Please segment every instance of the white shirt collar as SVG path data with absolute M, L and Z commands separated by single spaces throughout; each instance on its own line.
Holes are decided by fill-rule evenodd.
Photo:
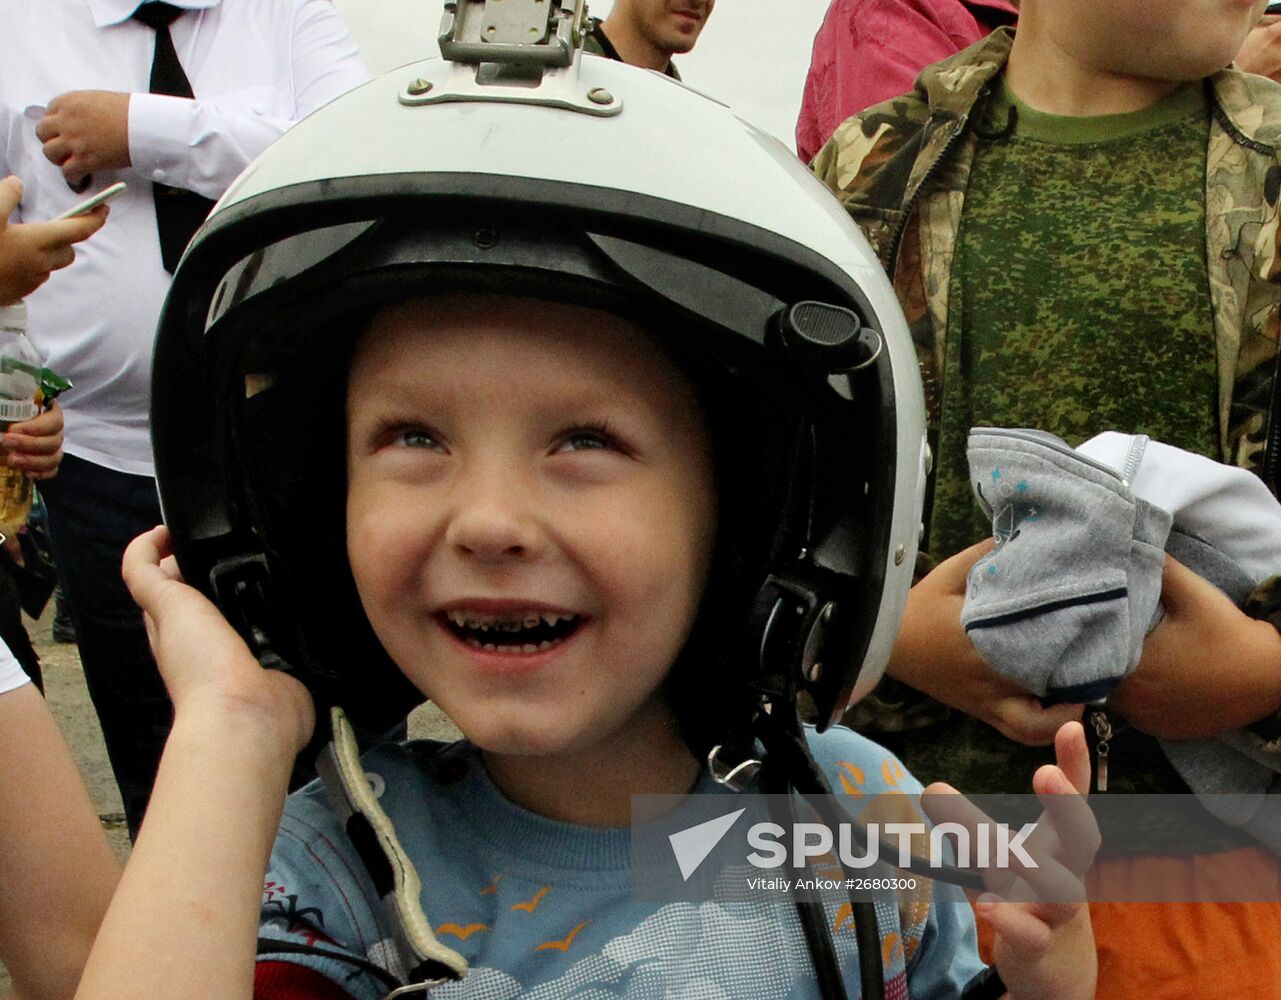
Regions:
M 86 0 L 92 14 L 96 26 L 102 28 L 121 23 L 130 19 L 142 0 Z M 167 0 L 175 6 L 191 10 L 205 9 L 217 6 L 222 0 Z

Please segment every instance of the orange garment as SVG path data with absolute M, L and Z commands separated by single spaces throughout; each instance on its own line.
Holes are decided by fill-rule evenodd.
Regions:
M 1110 902 L 1089 904 L 1099 959 L 1097 1000 L 1281 1000 L 1281 864 L 1276 857 L 1262 848 L 1249 847 L 1214 855 L 1102 858 L 1086 876 L 1089 897 L 1150 898 L 1157 886 L 1175 892 L 1192 884 L 1222 886 L 1227 897 L 1234 893 L 1224 882 L 1251 886 L 1250 897 L 1277 901 L 1241 903 L 1158 903 Z M 992 929 L 980 918 L 978 924 L 981 958 L 991 964 Z

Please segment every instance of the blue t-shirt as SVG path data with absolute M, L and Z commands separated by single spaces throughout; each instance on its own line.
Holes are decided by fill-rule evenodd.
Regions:
M 472 969 L 462 981 L 432 989 L 432 1000 L 497 1000 L 501 998 L 691 997 L 748 1000 L 819 997 L 796 907 L 781 901 L 662 903 L 635 900 L 631 889 L 631 831 L 576 826 L 535 815 L 509 802 L 488 778 L 478 751 L 468 744 L 410 743 L 378 747 L 362 758 L 367 774 L 421 878 L 424 910 L 438 938 L 466 957 Z M 393 954 L 392 930 L 376 891 L 317 783 L 290 796 L 265 881 L 260 938 L 341 951 L 401 974 Z M 916 897 L 877 905 L 888 999 L 958 997 L 964 984 L 980 969 L 971 910 L 957 889 L 924 881 Z M 884 748 L 838 726 L 820 736 L 810 733 L 810 748 L 838 791 L 864 795 L 920 792 L 920 786 Z M 386 983 L 352 965 L 311 955 L 266 954 L 268 960 L 294 962 L 323 973 L 357 1000 L 382 1000 Z M 849 906 L 833 898 L 828 913 L 834 943 L 851 991 L 860 981 Z M 705 778 L 696 791 L 727 796 L 735 794 Z

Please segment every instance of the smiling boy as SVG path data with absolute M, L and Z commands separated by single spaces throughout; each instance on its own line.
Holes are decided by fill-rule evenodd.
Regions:
M 925 455 L 916 366 L 890 292 L 831 199 L 795 159 L 769 151 L 725 108 L 652 73 L 585 58 L 554 86 L 491 91 L 487 102 L 442 100 L 475 84 L 471 68 L 428 62 L 411 69 L 435 80 L 428 104 L 411 104 L 403 69 L 308 120 L 250 172 L 191 250 L 157 343 L 156 448 L 169 526 L 138 538 L 124 571 L 149 623 L 176 707 L 175 725 L 146 824 L 81 986 L 95 1000 L 182 989 L 229 999 L 619 995 L 833 997 L 958 997 L 977 973 L 971 916 L 957 889 L 937 882 L 872 905 L 862 899 L 650 901 L 633 884 L 631 803 L 637 793 L 699 793 L 734 807 L 738 789 L 812 792 L 840 774 L 863 796 L 920 790 L 894 758 L 840 726 L 820 734 L 798 721 L 802 691 L 824 728 L 879 677 L 908 581 Z M 1093 949 L 1084 906 L 984 901 L 1001 930 L 1001 975 L 1013 998 L 1084 1000 L 1092 994 Z M 384 744 L 358 760 L 346 753 L 340 706 L 368 724 L 390 721 L 423 695 L 437 701 L 464 730 L 460 744 Z M 1078 816 L 1087 766 L 1080 727 L 1068 727 L 1033 787 Z M 1054 848 L 1027 881 L 1060 877 L 1073 885 L 1095 849 L 1093 823 L 1065 824 L 1061 808 L 1043 824 Z M 319 755 L 325 780 L 284 800 L 290 767 L 316 727 L 336 737 Z M 638 166 L 633 154 L 655 127 L 679 129 L 690 155 Z M 583 87 L 624 98 L 613 118 L 564 104 Z M 719 154 L 739 162 L 740 191 L 705 168 Z

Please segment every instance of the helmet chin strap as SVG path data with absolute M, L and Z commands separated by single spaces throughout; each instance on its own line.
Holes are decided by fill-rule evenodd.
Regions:
M 421 883 L 415 867 L 399 842 L 392 822 L 381 806 L 362 767 L 354 731 L 341 707 L 333 706 L 329 716 L 332 738 L 319 754 L 316 766 L 331 806 L 372 879 L 393 925 L 399 977 L 408 984 L 389 993 L 387 998 L 426 994 L 431 988 L 464 978 L 469 965 L 461 955 L 438 941 L 422 909 Z
M 810 752 L 797 711 L 799 675 L 793 659 L 803 667 L 806 657 L 799 649 L 813 645 L 808 641 L 810 629 L 803 626 L 785 637 L 768 635 L 779 620 L 807 619 L 805 612 L 822 603 L 813 599 L 797 602 L 796 586 L 779 588 L 777 579 L 771 581 L 758 600 L 756 621 L 766 621 L 760 637 L 762 708 L 756 720 L 756 733 L 765 752 L 760 768 L 762 791 L 787 796 L 787 815 L 777 820 L 795 824 L 802 799 L 831 830 L 847 824 L 856 843 L 866 852 L 867 832 L 840 807 L 822 770 Z M 822 900 L 814 895 L 799 899 L 796 904 L 824 1000 L 848 997 Z M 850 898 L 860 969 L 862 1000 L 883 1000 L 885 994 L 880 933 L 874 902 Z M 918 872 L 926 877 L 980 890 L 985 886 L 979 874 L 948 865 L 935 867 L 914 856 L 904 870 Z M 1006 992 L 996 966 L 985 968 L 963 987 L 962 1000 L 994 1000 Z M 790 593 L 798 615 L 778 614 L 789 603 L 780 599 L 765 617 L 761 615 L 772 597 Z M 759 762 L 748 760 L 725 776 L 726 783 L 737 772 Z M 893 849 L 882 840 L 881 857 L 895 857 Z M 721 779 L 713 765 L 715 753 L 708 759 L 714 778 Z
M 759 735 L 766 752 L 762 773 L 762 789 L 766 794 L 785 795 L 788 801 L 787 816 L 779 818 L 793 825 L 798 820 L 796 795 L 800 795 L 818 812 L 821 819 L 834 828 L 840 821 L 830 787 L 810 753 L 803 734 L 793 699 L 789 705 L 772 705 L 770 711 L 762 711 L 759 720 Z M 822 996 L 826 1000 L 849 997 L 835 951 L 822 898 L 815 893 L 811 898 L 799 898 L 796 904 Z M 884 979 L 879 928 L 874 902 L 852 898 L 850 902 L 859 960 L 863 1000 L 884 1000 Z

